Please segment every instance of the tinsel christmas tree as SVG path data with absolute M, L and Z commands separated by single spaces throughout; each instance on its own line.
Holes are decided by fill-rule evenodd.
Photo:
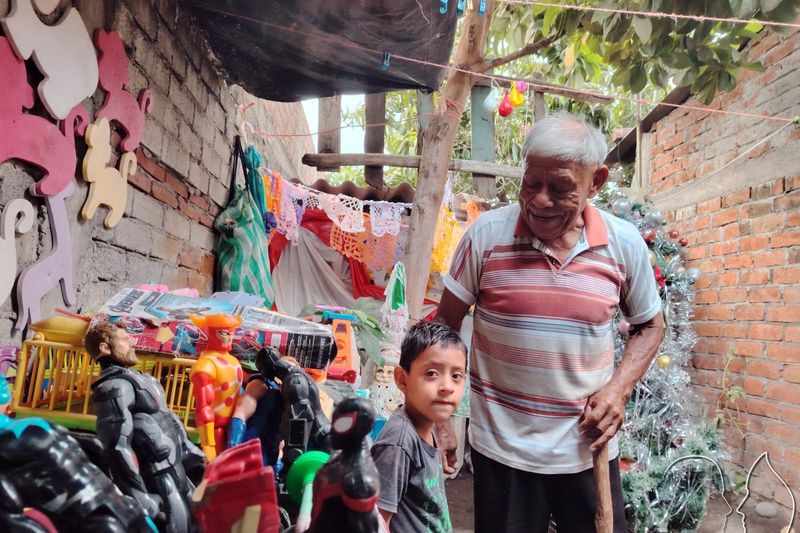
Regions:
M 650 369 L 636 388 L 626 408 L 626 420 L 619 434 L 622 480 L 629 531 L 644 532 L 692 531 L 704 515 L 710 491 L 721 486 L 722 472 L 717 465 L 721 459 L 720 440 L 715 427 L 691 410 L 692 396 L 689 386 L 690 379 L 685 369 L 690 363 L 692 347 L 697 339 L 691 321 L 694 296 L 694 284 L 700 275 L 699 269 L 684 267 L 681 252 L 688 242 L 675 230 L 667 231 L 661 212 L 642 202 L 619 195 L 607 207 L 613 214 L 634 224 L 639 230 L 648 247 L 654 277 L 659 286 L 666 326 L 663 343 Z M 618 324 L 617 357 L 621 357 L 628 326 L 623 319 Z M 703 456 L 709 459 L 689 459 L 688 456 Z

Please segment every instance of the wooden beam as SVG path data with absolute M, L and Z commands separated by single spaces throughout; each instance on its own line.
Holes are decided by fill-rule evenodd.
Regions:
M 302 162 L 306 165 L 318 168 L 332 166 L 389 166 L 411 168 L 419 168 L 420 156 L 407 156 L 384 154 L 368 154 L 305 154 L 302 158 Z M 451 159 L 449 163 L 449 170 L 469 172 L 494 176 L 500 176 L 521 179 L 523 174 L 522 166 L 507 165 L 498 163 L 467 160 Z
M 483 108 L 483 102 L 492 91 L 492 87 L 475 86 L 471 87 L 471 154 L 474 161 L 495 162 L 494 113 L 486 113 Z M 473 190 L 477 196 L 487 199 L 493 199 L 497 195 L 496 186 L 496 177 L 492 175 L 473 173 Z
M 546 93 L 559 95 L 574 99 L 594 103 L 598 103 L 609 104 L 615 101 L 615 97 L 597 94 L 589 94 L 581 90 L 574 89 L 564 86 L 555 84 L 534 78 L 530 79 L 520 78 L 519 79 L 532 85 L 531 89 Z M 496 82 L 502 86 L 509 86 L 518 79 L 498 75 L 493 75 Z M 490 85 L 490 79 L 483 77 L 478 77 L 475 85 Z
M 341 140 L 341 95 L 335 95 L 335 96 L 319 99 L 318 108 L 318 152 L 327 154 L 340 152 Z M 330 167 L 328 168 L 318 168 L 319 171 L 339 171 L 339 167 Z
M 417 155 L 421 154 L 422 148 L 423 133 L 430 121 L 430 117 L 434 111 L 433 98 L 432 93 L 425 93 L 421 91 L 417 91 L 417 114 L 418 120 L 417 143 Z
M 383 154 L 384 149 L 386 97 L 385 93 L 375 93 L 373 94 L 367 94 L 365 98 L 365 118 L 367 126 L 364 138 L 364 148 L 365 152 L 370 153 Z M 382 189 L 384 184 L 383 177 L 383 166 L 365 166 L 365 182 L 376 189 Z

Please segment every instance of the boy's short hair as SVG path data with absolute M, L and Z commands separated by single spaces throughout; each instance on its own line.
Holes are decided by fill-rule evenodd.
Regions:
M 412 327 L 407 333 L 402 342 L 399 366 L 409 373 L 413 361 L 423 352 L 430 347 L 438 344 L 443 347 L 455 346 L 463 350 L 466 360 L 467 349 L 458 332 L 444 324 L 435 322 L 419 322 Z
M 105 343 L 110 346 L 112 345 L 118 330 L 125 327 L 122 322 L 110 323 L 112 322 L 105 322 L 94 326 L 86 332 L 84 339 L 84 345 L 88 354 L 95 360 L 100 356 L 100 344 Z

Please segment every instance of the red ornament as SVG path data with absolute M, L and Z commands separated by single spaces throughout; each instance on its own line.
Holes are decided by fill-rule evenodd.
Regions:
M 654 267 L 654 275 L 657 282 L 660 288 L 664 288 L 665 286 L 665 282 L 661 269 L 658 267 Z
M 685 237 L 684 237 L 679 240 L 679 242 L 680 246 L 684 246 L 684 247 L 688 245 L 688 239 Z
M 498 112 L 500 116 L 505 117 L 509 116 L 513 110 L 513 105 L 510 100 L 508 93 L 506 93 L 503 98 L 498 108 Z
M 74 137 L 84 135 L 89 119 L 88 113 L 81 104 L 76 105 L 64 120 L 57 125 L 42 117 L 23 112 L 34 107 L 34 91 L 28 83 L 25 65 L 14 53 L 7 38 L 0 37 L 0 79 L 4 82 L 0 103 L 0 163 L 13 159 L 27 162 L 43 171 L 43 178 L 35 184 L 33 193 L 38 196 L 51 196 L 62 192 L 74 179 L 77 160 Z
M 669 231 L 669 236 L 671 239 L 675 239 L 678 238 L 679 234 L 678 230 L 677 230 L 674 229 Z
M 95 32 L 94 39 L 95 45 L 99 53 L 99 86 L 104 90 L 106 95 L 103 104 L 95 114 L 95 118 L 105 117 L 110 121 L 114 121 L 121 126 L 125 134 L 120 144 L 121 149 L 126 152 L 133 151 L 139 146 L 144 127 L 145 113 L 150 113 L 152 106 L 152 95 L 148 89 L 144 89 L 139 92 L 138 100 L 134 98 L 132 94 L 125 89 L 129 83 L 128 62 L 125 52 L 124 45 L 118 33 L 113 31 L 109 32 L 99 29 Z
M 644 239 L 647 243 L 652 243 L 655 239 L 656 234 L 655 230 L 650 229 L 652 230 L 645 231 L 642 235 Z

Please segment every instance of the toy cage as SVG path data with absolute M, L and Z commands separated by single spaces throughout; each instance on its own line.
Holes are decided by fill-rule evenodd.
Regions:
M 37 416 L 59 424 L 69 429 L 94 431 L 96 427 L 96 418 L 90 401 L 91 385 L 100 373 L 100 367 L 81 346 L 40 340 L 28 340 L 23 343 L 18 358 L 12 407 L 19 417 Z M 170 409 L 177 414 L 193 440 L 198 439 L 194 423 L 194 400 L 189 375 L 194 359 L 138 354 L 139 361 L 134 368 L 155 377 L 163 386 L 167 403 Z

